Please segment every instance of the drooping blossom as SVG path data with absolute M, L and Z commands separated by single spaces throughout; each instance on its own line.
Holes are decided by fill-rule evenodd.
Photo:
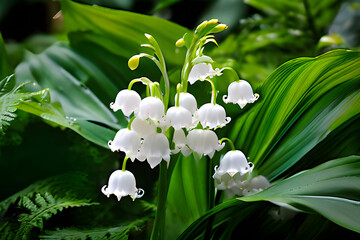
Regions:
M 156 127 L 155 123 L 150 120 L 142 119 L 136 117 L 132 122 L 131 125 L 131 129 L 135 131 L 141 138 L 145 138 L 145 137 L 156 133 Z
M 133 200 L 133 201 L 137 198 L 141 198 L 144 194 L 144 190 L 140 188 L 136 188 L 136 181 L 134 175 L 130 172 L 129 171 L 115 170 L 110 176 L 108 183 L 108 185 L 104 185 L 101 190 L 103 194 L 107 196 L 108 197 L 112 194 L 113 194 L 117 197 L 118 201 L 120 201 L 122 197 L 127 196 L 129 195 Z
M 166 121 L 176 130 L 190 126 L 192 123 L 192 115 L 190 111 L 183 107 L 179 106 L 180 107 L 173 107 L 169 108 L 166 114 Z
M 181 92 L 179 98 L 179 104 L 180 106 L 185 108 L 191 112 L 191 114 L 194 114 L 197 109 L 197 103 L 196 99 L 192 94 L 188 93 Z M 177 93 L 175 96 L 175 102 L 177 98 Z
M 110 108 L 114 111 L 122 110 L 123 114 L 126 116 L 130 116 L 130 114 L 137 110 L 139 106 L 141 99 L 140 95 L 135 91 L 126 89 L 124 89 L 119 92 L 116 97 L 115 102 L 110 103 Z
M 253 169 L 253 164 L 248 162 L 245 156 L 241 151 L 237 150 L 233 150 L 226 153 L 223 158 L 221 158 L 219 168 L 217 165 L 215 168 L 215 174 L 212 176 L 215 180 L 215 185 L 217 189 L 222 190 L 230 189 L 231 190 L 235 190 L 235 194 L 236 193 L 240 194 L 244 188 L 248 187 L 248 182 L 246 176 L 247 173 L 251 173 Z
M 222 100 L 226 103 L 230 103 L 237 104 L 242 108 L 244 108 L 247 103 L 253 103 L 259 98 L 259 94 L 255 93 L 254 95 L 251 85 L 246 81 L 244 80 L 241 80 L 233 82 L 228 86 L 228 95 L 224 95 Z
M 164 112 L 165 108 L 163 103 L 159 98 L 153 97 L 146 97 L 140 102 L 138 111 L 136 115 L 138 117 L 141 119 L 147 119 L 149 118 L 156 121 L 160 120 L 164 114 Z
M 208 155 L 211 159 L 216 151 L 220 151 L 223 148 L 225 143 L 221 144 L 219 142 L 217 135 L 212 130 L 192 129 L 187 136 L 187 143 L 189 147 L 193 152 L 197 153 L 200 158 L 203 154 Z
M 254 194 L 263 190 L 269 187 L 270 187 L 270 183 L 264 176 L 260 175 L 258 176 L 253 178 L 250 183 L 249 187 L 248 187 L 243 191 L 243 195 L 247 196 L 248 195 Z
M 223 127 L 230 122 L 231 118 L 230 117 L 226 117 L 226 113 L 224 108 L 220 105 L 211 103 L 207 103 L 207 104 L 202 105 L 198 111 L 197 114 L 198 119 L 203 127 L 204 128 L 209 127 L 210 129 L 214 129 L 219 127 Z
M 175 149 L 171 151 L 173 154 L 177 154 L 180 150 L 184 156 L 188 156 L 191 154 L 191 150 L 186 146 L 187 142 L 185 134 L 183 130 L 181 129 L 177 130 L 175 130 L 174 133 L 173 137 L 173 141 L 175 145 Z
M 161 161 L 163 159 L 168 162 L 170 161 L 170 149 L 168 140 L 164 134 L 160 133 L 156 133 L 148 136 L 144 139 L 137 157 L 138 160 L 143 161 L 147 160 L 151 168 L 153 168 L 158 165 Z
M 212 64 L 206 63 L 199 63 L 192 67 L 189 74 L 188 80 L 190 84 L 194 84 L 197 80 L 201 80 L 202 81 L 209 77 L 210 78 L 214 77 L 215 76 L 219 76 L 222 74 L 222 70 L 216 69 L 214 70 L 211 65 Z
M 108 145 L 113 152 L 116 151 L 120 151 L 125 152 L 126 155 L 133 161 L 134 161 L 140 147 L 141 142 L 141 138 L 140 137 L 135 131 L 131 130 L 124 128 L 126 129 L 123 129 L 119 130 L 115 136 L 113 141 L 109 140 Z

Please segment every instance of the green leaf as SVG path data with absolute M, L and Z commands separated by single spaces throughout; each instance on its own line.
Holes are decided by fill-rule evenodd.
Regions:
M 326 144 L 327 136 L 338 129 L 344 128 L 355 129 L 355 120 L 359 119 L 360 111 L 358 104 L 360 97 L 360 52 L 354 51 L 336 50 L 314 58 L 303 58 L 295 59 L 284 64 L 274 71 L 266 80 L 260 91 L 260 98 L 248 112 L 238 118 L 232 131 L 231 136 L 236 144 L 251 160 L 260 174 L 272 179 L 278 176 L 301 160 L 307 154 L 319 144 Z M 340 147 L 337 145 L 327 145 L 328 149 Z M 310 158 L 316 159 L 316 153 L 312 152 Z
M 52 103 L 41 103 L 29 102 L 23 103 L 18 107 L 23 110 L 39 116 L 46 120 L 71 129 L 75 131 L 87 139 L 95 143 L 107 148 L 107 142 L 114 137 L 115 133 L 111 128 L 118 129 L 126 125 L 126 121 L 124 117 L 121 113 L 113 113 L 107 105 L 114 100 L 119 89 L 117 86 L 122 87 L 126 87 L 126 82 L 121 82 L 117 84 L 116 77 L 124 75 L 122 67 L 117 67 L 118 62 L 122 62 L 118 66 L 125 66 L 126 62 L 123 58 L 119 58 L 99 47 L 87 43 L 84 47 L 92 47 L 94 51 L 86 53 L 83 48 L 79 48 L 76 51 L 66 43 L 57 43 L 39 55 L 28 54 L 27 59 L 18 66 L 15 73 L 17 81 L 22 82 L 30 80 L 35 83 L 27 90 L 31 91 L 45 87 L 50 88 L 50 94 L 52 99 Z M 105 58 L 98 58 L 95 54 L 101 54 Z
M 18 107 L 17 105 L 26 100 L 32 98 L 37 98 L 43 100 L 48 97 L 48 89 L 41 90 L 37 92 L 22 93 L 18 91 L 27 83 L 20 84 L 15 87 L 15 81 L 12 74 L 11 76 L 7 77 L 0 81 L 0 138 L 4 133 L 6 127 L 10 125 L 10 121 L 14 120 L 16 116 L 15 112 Z
M 360 213 L 360 156 L 352 156 L 344 158 L 330 161 L 312 169 L 304 171 L 284 180 L 280 181 L 269 188 L 259 193 L 253 195 L 237 198 L 243 201 L 261 201 L 266 200 L 271 202 L 288 204 L 301 209 L 314 211 L 320 214 L 338 224 L 353 231 L 360 232 L 360 221 L 359 217 Z
M 139 46 L 147 41 L 144 32 L 154 36 L 160 45 L 168 66 L 173 65 L 182 65 L 185 55 L 185 49 L 177 49 L 175 46 L 176 41 L 189 31 L 185 28 L 166 20 L 155 17 L 129 12 L 125 11 L 109 9 L 97 6 L 91 6 L 82 4 L 67 0 L 62 0 L 61 5 L 67 31 L 69 32 L 84 31 L 91 32 L 91 39 L 106 48 L 110 51 L 128 58 L 145 50 Z

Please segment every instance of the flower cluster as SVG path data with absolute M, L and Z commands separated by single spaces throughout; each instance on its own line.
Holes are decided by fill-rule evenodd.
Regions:
M 139 66 L 140 58 L 148 58 L 154 62 L 161 72 L 164 80 L 164 86 L 145 77 L 138 78 L 131 81 L 127 89 L 123 89 L 118 93 L 114 102 L 109 105 L 113 111 L 121 110 L 124 115 L 130 119 L 127 128 L 119 130 L 113 140 L 108 141 L 108 146 L 113 152 L 121 151 L 126 154 L 122 170 L 115 171 L 110 177 L 108 187 L 104 186 L 102 192 L 106 195 L 115 194 L 119 201 L 122 196 L 130 195 L 134 199 L 142 196 L 145 191 L 136 189 L 134 176 L 126 168 L 126 161 L 129 157 L 133 161 L 138 160 L 142 162 L 147 161 L 151 168 L 157 167 L 163 159 L 169 164 L 171 155 L 180 153 L 187 156 L 193 153 L 200 158 L 204 156 L 213 157 L 216 151 L 220 151 L 226 144 L 219 140 L 215 130 L 226 126 L 232 119 L 226 115 L 225 108 L 216 103 L 217 91 L 212 79 L 221 76 L 223 72 L 230 68 L 214 69 L 212 65 L 213 61 L 210 57 L 203 54 L 204 45 L 211 42 L 217 44 L 212 34 L 225 30 L 227 26 L 214 19 L 202 23 L 196 28 L 191 41 L 185 36 L 176 42 L 177 47 L 187 46 L 188 50 L 181 74 L 181 81 L 176 87 L 174 106 L 169 107 L 170 86 L 165 63 L 161 50 L 155 38 L 145 33 L 148 43 L 141 45 L 150 49 L 154 54 L 140 53 L 130 58 L 128 63 L 129 69 L 134 70 Z M 215 169 L 214 178 L 216 182 L 216 186 L 219 190 L 242 188 L 248 187 L 247 176 L 252 170 L 254 164 L 248 163 L 242 151 L 234 150 L 227 153 L 222 160 L 219 167 Z M 229 84 L 228 95 L 222 98 L 225 103 L 237 103 L 242 108 L 248 103 L 252 103 L 258 99 L 259 95 L 253 93 L 250 83 L 240 80 Z M 188 83 L 194 84 L 197 80 L 211 85 L 211 101 L 202 105 L 198 108 L 197 100 L 191 93 L 187 92 Z M 136 83 L 141 83 L 146 86 L 146 96 L 142 97 L 131 87 Z

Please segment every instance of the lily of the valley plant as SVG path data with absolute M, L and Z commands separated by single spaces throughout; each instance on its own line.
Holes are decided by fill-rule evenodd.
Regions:
M 126 154 L 121 170 L 116 170 L 111 174 L 108 184 L 102 188 L 102 192 L 107 196 L 114 194 L 119 201 L 123 197 L 128 195 L 134 200 L 144 195 L 144 190 L 137 188 L 134 175 L 126 169 L 127 160 L 147 161 L 151 168 L 160 166 L 157 213 L 152 234 L 153 239 L 163 238 L 160 231 L 165 216 L 166 188 L 162 184 L 171 173 L 170 165 L 176 160 L 172 156 L 179 154 L 186 156 L 194 154 L 200 158 L 206 155 L 211 162 L 214 154 L 224 148 L 227 141 L 232 149 L 222 157 L 219 165 L 212 171 L 216 189 L 226 191 L 226 195 L 247 195 L 261 190 L 269 186 L 269 182 L 263 177 L 259 176 L 254 178 L 251 174 L 254 166 L 240 150 L 236 150 L 231 140 L 225 137 L 219 140 L 215 130 L 224 127 L 231 121 L 224 108 L 217 102 L 217 91 L 213 81 L 214 77 L 223 78 L 222 73 L 227 70 L 235 72 L 232 68 L 227 67 L 220 69 L 213 67 L 214 61 L 204 54 L 204 46 L 209 43 L 218 44 L 212 34 L 224 31 L 228 27 L 214 19 L 202 22 L 196 29 L 191 38 L 185 35 L 175 43 L 177 47 L 187 47 L 187 53 L 181 73 L 181 81 L 175 86 L 170 86 L 165 61 L 159 45 L 153 36 L 146 34 L 147 42 L 141 46 L 151 50 L 153 54 L 141 53 L 130 58 L 128 62 L 129 69 L 134 70 L 139 66 L 140 58 L 144 57 L 153 61 L 161 72 L 165 86 L 144 76 L 134 79 L 129 83 L 128 88 L 120 91 L 114 102 L 110 104 L 110 108 L 116 111 L 120 110 L 129 120 L 127 128 L 119 130 L 114 139 L 108 142 L 109 148 L 113 151 L 121 151 Z M 253 103 L 259 98 L 259 94 L 254 94 L 250 85 L 247 81 L 239 79 L 228 86 L 228 96 L 223 96 L 223 102 L 237 104 L 242 108 L 249 103 Z M 199 107 L 195 96 L 188 92 L 188 83 L 193 84 L 198 81 L 210 85 L 212 90 L 209 96 L 209 102 Z M 135 83 L 142 83 L 146 89 L 146 94 L 143 98 L 132 88 Z M 169 107 L 170 89 L 176 89 L 174 105 Z

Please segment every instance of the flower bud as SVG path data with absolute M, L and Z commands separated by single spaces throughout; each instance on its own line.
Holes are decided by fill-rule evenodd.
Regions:
M 179 38 L 181 39 L 177 40 L 176 45 L 175 43 L 176 47 L 183 47 L 185 44 L 185 42 L 183 38 Z
M 134 56 L 130 58 L 128 62 L 128 66 L 131 70 L 135 70 L 139 65 L 139 61 L 141 56 L 139 55 L 134 55 Z
M 225 24 L 219 24 L 210 32 L 213 33 L 217 33 L 222 31 L 228 28 L 229 27 Z

